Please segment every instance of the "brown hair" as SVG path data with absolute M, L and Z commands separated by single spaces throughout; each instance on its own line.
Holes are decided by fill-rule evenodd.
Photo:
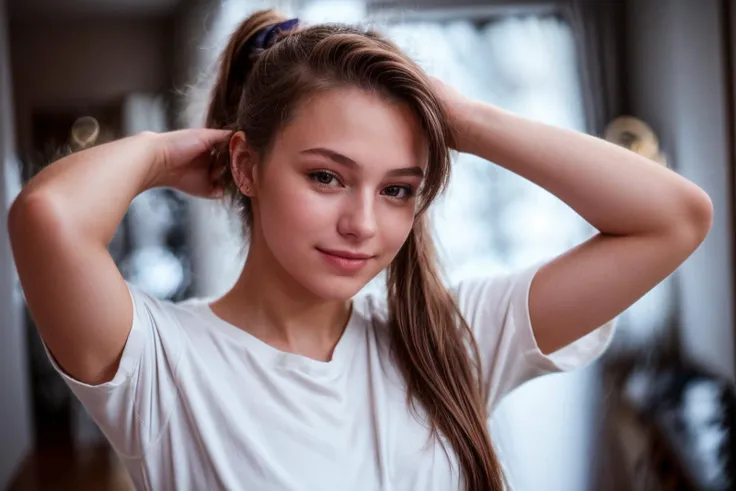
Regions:
M 253 39 L 265 28 L 286 19 L 272 10 L 256 12 L 236 29 L 223 53 L 206 121 L 207 127 L 243 130 L 250 146 L 263 158 L 269 151 L 277 131 L 286 124 L 296 105 L 308 95 L 335 87 L 352 86 L 375 92 L 409 107 L 419 122 L 428 146 L 429 160 L 418 213 L 408 238 L 388 268 L 389 320 L 392 351 L 408 387 L 408 402 L 415 410 L 417 402 L 427 412 L 433 437 L 441 433 L 453 448 L 460 462 L 464 482 L 468 491 L 502 491 L 503 476 L 492 446 L 486 423 L 487 414 L 477 348 L 468 325 L 462 317 L 454 300 L 441 281 L 425 213 L 427 207 L 449 179 L 452 135 L 440 103 L 426 74 L 394 45 L 374 32 L 343 25 L 319 25 L 282 32 L 271 46 L 258 47 Z M 241 213 L 246 226 L 251 226 L 253 218 L 249 198 L 239 192 L 231 171 L 229 154 L 225 151 L 217 155 L 215 163 L 223 174 L 221 185 Z

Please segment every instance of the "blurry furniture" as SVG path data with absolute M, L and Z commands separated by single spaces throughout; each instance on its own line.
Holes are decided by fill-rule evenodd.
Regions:
M 733 386 L 725 380 L 706 373 L 698 368 L 673 364 L 655 368 L 627 370 L 624 374 L 609 377 L 611 417 L 609 430 L 614 436 L 612 442 L 621 458 L 624 475 L 617 475 L 616 489 L 625 489 L 629 491 L 730 491 L 736 488 L 736 400 Z

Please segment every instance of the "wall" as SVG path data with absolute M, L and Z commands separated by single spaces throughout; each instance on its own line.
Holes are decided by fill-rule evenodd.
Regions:
M 159 16 L 169 14 L 181 0 L 69 0 L 51 2 L 44 0 L 7 0 L 8 7 L 11 17 L 38 17 L 55 18 L 84 17 L 89 18 L 102 15 L 113 17 L 128 16 Z
M 735 381 L 733 303 L 733 223 L 727 126 L 728 99 L 726 95 L 723 32 L 719 0 L 682 1 L 656 0 L 630 0 L 627 32 L 630 109 L 633 114 L 649 122 L 658 134 L 670 161 L 680 174 L 701 186 L 709 193 L 716 210 L 712 231 L 700 249 L 680 268 L 677 278 L 680 290 L 678 305 L 680 320 L 680 343 L 685 357 L 716 373 Z
M 34 21 L 25 19 L 11 25 L 11 51 L 17 107 L 17 123 L 20 148 L 25 151 L 30 145 L 32 111 L 36 108 L 75 106 L 114 101 L 133 91 L 156 92 L 167 87 L 170 61 L 168 55 L 168 47 L 170 31 L 166 22 L 160 19 L 126 18 L 102 18 L 92 21 L 82 19 L 57 22 L 45 19 Z
M 10 64 L 8 49 L 8 34 L 5 4 L 0 1 L 0 109 L 0 193 L 0 375 L 0 453 L 0 489 L 5 489 L 20 462 L 30 450 L 31 440 L 30 406 L 25 341 L 19 292 L 14 289 L 16 275 L 8 240 L 6 218 L 8 206 L 17 191 L 18 178 L 15 169 L 15 161 L 13 117 L 13 100 L 11 92 Z

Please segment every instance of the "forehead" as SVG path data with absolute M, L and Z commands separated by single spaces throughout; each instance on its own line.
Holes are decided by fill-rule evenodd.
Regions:
M 325 147 L 343 154 L 356 161 L 359 165 L 379 171 L 408 166 L 426 166 L 426 141 L 416 118 L 407 106 L 390 100 L 381 95 L 356 88 L 339 88 L 314 94 L 297 107 L 290 121 L 281 133 L 279 145 L 295 153 L 310 148 Z

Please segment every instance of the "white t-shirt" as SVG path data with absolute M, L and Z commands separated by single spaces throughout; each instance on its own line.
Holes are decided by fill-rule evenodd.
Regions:
M 449 445 L 447 454 L 439 443 L 430 444 L 428 427 L 407 406 L 404 383 L 390 357 L 385 332 L 386 300 L 368 296 L 354 299 L 353 313 L 329 363 L 277 350 L 215 315 L 204 299 L 175 303 L 159 301 L 130 285 L 135 311 L 133 324 L 116 376 L 108 383 L 92 387 L 74 380 L 57 369 L 106 435 L 140 490 L 369 491 L 443 491 L 460 489 L 459 466 Z M 515 274 L 464 281 L 455 288 L 462 311 L 479 344 L 486 383 L 490 384 L 489 414 L 504 394 L 535 376 L 586 365 L 604 351 L 613 333 L 612 322 L 549 357 L 541 354 L 534 339 L 528 314 L 528 290 L 538 265 Z

